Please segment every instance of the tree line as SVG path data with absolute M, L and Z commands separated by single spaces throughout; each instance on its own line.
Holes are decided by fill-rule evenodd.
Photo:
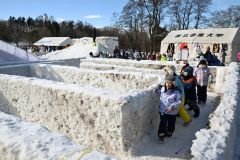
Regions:
M 211 27 L 213 28 L 234 27 L 240 27 L 240 5 L 232 6 L 225 10 L 221 10 L 212 12 L 210 9 L 210 5 L 212 5 L 212 0 L 129 0 L 127 4 L 123 8 L 121 14 L 114 13 L 113 15 L 115 22 L 115 27 L 122 31 L 124 31 L 128 38 L 128 47 L 133 49 L 149 51 L 160 51 L 160 42 L 170 31 L 175 30 L 195 29 Z
M 112 22 L 113 20 L 113 25 L 102 28 L 97 30 L 97 36 L 115 36 L 119 38 L 119 47 L 123 49 L 127 49 L 150 52 L 160 50 L 160 42 L 170 31 L 195 28 L 196 29 L 210 27 L 240 27 L 240 5 L 232 6 L 225 10 L 212 12 L 208 9 L 212 3 L 212 0 L 129 0 L 127 4 L 122 9 L 121 13 L 113 13 Z M 34 19 L 35 18 L 16 17 L 10 16 L 8 20 L 0 20 L 0 39 L 12 43 L 18 44 L 21 42 L 31 45 L 43 37 L 49 37 L 54 36 L 75 38 L 88 37 L 92 36 L 94 27 L 90 24 L 79 21 L 69 21 L 57 22 L 53 16 L 48 16 L 47 14 L 43 14 Z
M 82 37 L 91 36 L 93 28 L 95 28 L 90 24 L 84 23 L 80 21 L 75 22 L 73 21 L 69 21 L 57 22 L 52 15 L 50 17 L 46 14 L 44 14 L 34 19 L 30 17 L 26 18 L 24 17 L 20 17 L 16 18 L 12 16 L 11 15 L 7 21 L 0 21 L 0 39 L 4 40 L 8 42 L 14 43 L 18 45 L 19 42 L 23 42 L 27 43 L 31 45 L 43 37 L 66 37 L 77 38 Z

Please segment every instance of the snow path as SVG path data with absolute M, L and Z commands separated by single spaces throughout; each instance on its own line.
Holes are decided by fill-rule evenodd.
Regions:
M 208 117 L 211 112 L 215 109 L 213 108 L 217 106 L 216 102 L 217 94 L 213 93 L 208 93 L 208 100 L 206 105 L 201 105 L 199 106 L 201 111 L 200 116 L 198 119 L 193 118 L 191 123 L 187 126 L 183 126 L 183 122 L 179 116 L 177 119 L 175 132 L 171 138 L 165 138 L 165 140 L 164 144 L 159 144 L 157 140 L 157 128 L 152 134 L 147 137 L 146 137 L 141 141 L 135 154 L 137 156 L 132 159 L 143 160 L 147 160 L 172 159 L 190 159 L 191 157 L 190 153 L 190 149 L 192 145 L 192 140 L 196 139 L 195 138 L 195 133 L 201 129 L 206 127 L 206 125 L 208 121 Z M 193 117 L 193 111 L 189 112 Z

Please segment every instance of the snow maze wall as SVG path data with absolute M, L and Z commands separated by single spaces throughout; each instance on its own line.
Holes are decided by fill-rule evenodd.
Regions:
M 153 63 L 149 64 L 128 61 L 124 62 L 120 61 L 102 61 L 87 60 L 80 62 L 80 68 L 54 65 L 34 65 L 11 67 L 0 67 L 0 74 L 1 92 L 0 111 L 19 117 L 28 121 L 37 122 L 51 130 L 65 135 L 77 143 L 100 150 L 102 149 L 105 153 L 116 155 L 118 157 L 134 154 L 138 142 L 145 136 L 153 131 L 158 125 L 158 98 L 152 90 L 159 82 L 163 82 L 164 76 L 164 70 L 158 70 L 166 66 Z M 217 69 L 211 68 L 215 76 L 223 76 L 223 78 L 213 78 L 216 80 L 210 89 L 216 92 L 222 92 L 220 88 L 223 86 L 225 77 L 230 73 L 225 67 Z M 194 157 L 202 155 L 201 153 L 204 148 L 197 148 L 191 153 Z M 209 148 L 209 152 L 213 149 L 217 148 Z M 181 67 L 176 64 L 176 68 Z

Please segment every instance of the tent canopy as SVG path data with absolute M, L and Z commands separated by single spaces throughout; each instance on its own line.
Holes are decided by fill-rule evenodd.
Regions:
M 67 37 L 45 37 L 41 39 L 35 43 L 34 44 L 34 45 L 39 46 L 63 46 L 71 45 L 72 43 L 72 42 L 71 38 Z
M 240 35 L 239 30 L 239 28 L 212 28 L 208 29 L 195 29 L 185 30 L 171 31 L 162 41 L 162 43 L 206 43 L 231 43 L 240 44 L 240 41 L 236 42 L 237 41 L 233 42 L 234 39 L 236 39 L 235 36 L 239 36 Z

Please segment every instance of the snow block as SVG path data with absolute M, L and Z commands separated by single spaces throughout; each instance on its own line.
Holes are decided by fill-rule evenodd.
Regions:
M 122 73 L 106 71 L 101 71 L 83 70 L 75 67 L 71 67 L 40 65 L 30 66 L 30 78 L 26 77 L 11 75 L 0 75 L 0 91 L 2 94 L 0 102 L 0 110 L 6 113 L 12 114 L 27 120 L 40 123 L 52 131 L 56 131 L 66 135 L 77 143 L 87 146 L 93 146 L 99 149 L 103 149 L 106 153 L 113 154 L 120 156 L 130 154 L 134 152 L 136 144 L 140 141 L 140 139 L 151 132 L 154 128 L 158 126 L 155 120 L 159 119 L 158 110 L 159 99 L 153 91 L 153 89 L 159 81 L 159 77 L 151 75 L 146 75 L 138 73 Z M 49 80 L 38 79 L 40 78 L 49 79 Z
M 81 159 L 90 160 L 94 159 L 103 160 L 116 160 L 116 158 L 111 157 L 97 151 L 93 149 L 84 147 L 75 143 L 65 136 L 56 133 L 52 133 L 44 127 L 38 124 L 30 122 L 25 121 L 10 115 L 0 112 L 0 127 L 1 125 L 0 134 L 1 134 L 0 139 L 0 151 L 1 159 L 10 159 L 23 160 L 42 159 L 46 160 L 61 159 L 65 159 L 72 160 Z
M 169 61 L 163 62 L 155 61 L 151 61 L 147 60 L 141 61 L 128 60 L 114 59 L 108 60 L 110 59 L 103 59 L 99 58 L 97 59 L 81 59 L 80 66 L 78 67 L 83 68 L 97 70 L 113 70 L 127 72 L 139 72 L 151 74 L 156 74 L 163 75 L 164 73 L 164 68 L 168 65 L 174 65 L 176 69 L 176 71 L 179 75 L 180 69 L 181 71 L 182 64 L 174 64 L 173 62 Z M 208 92 L 211 92 L 220 93 L 224 82 L 224 78 L 226 73 L 226 67 L 218 66 L 209 66 L 210 70 L 212 74 L 211 80 L 209 83 L 208 88 Z M 195 68 L 197 66 L 191 65 Z

